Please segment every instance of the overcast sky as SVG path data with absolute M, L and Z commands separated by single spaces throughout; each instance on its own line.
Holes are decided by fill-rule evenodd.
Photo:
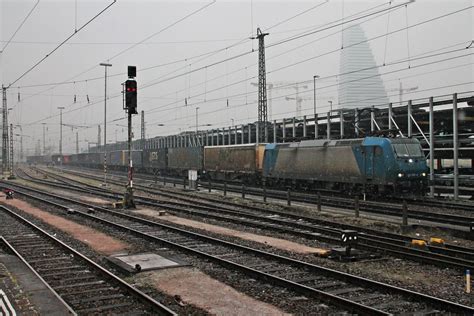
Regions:
M 218 127 L 257 121 L 256 90 L 252 83 L 257 82 L 258 42 L 248 38 L 255 35 L 257 27 L 270 34 L 265 37 L 267 81 L 285 87 L 272 91 L 272 120 L 295 116 L 295 102 L 284 97 L 294 97 L 296 90 L 287 84 L 299 82 L 299 96 L 303 98 L 303 114 L 311 114 L 313 110 L 312 75 L 320 75 L 317 101 L 321 112 L 326 112 L 327 99 L 332 99 L 338 108 L 337 81 L 343 29 L 359 22 L 365 31 L 383 82 L 391 101 L 398 101 L 399 81 L 406 88 L 418 88 L 411 93 L 403 95 L 405 100 L 474 90 L 474 45 L 466 50 L 474 35 L 473 0 L 422 0 L 397 8 L 403 1 L 336 1 L 167 1 L 119 0 L 19 80 L 22 75 L 113 1 L 93 0 L 0 0 L 0 45 L 4 50 L 0 55 L 0 79 L 5 86 L 12 84 L 7 93 L 10 123 L 22 125 L 25 149 L 33 150 L 36 140 L 42 139 L 43 122 L 47 127 L 47 145 L 53 145 L 58 152 L 59 126 L 59 107 L 66 107 L 63 113 L 64 133 L 63 152 L 75 152 L 75 133 L 79 130 L 80 148 L 87 148 L 86 140 L 97 141 L 97 126 L 104 122 L 104 69 L 98 63 L 109 62 L 107 121 L 108 141 L 125 140 L 125 115 L 122 109 L 121 83 L 126 80 L 126 65 L 136 65 L 138 70 L 139 111 L 144 110 L 148 137 L 171 134 L 195 129 L 195 107 L 199 107 L 199 125 L 208 124 Z M 139 116 L 134 116 L 135 134 L 139 138 Z M 11 38 L 33 7 L 34 9 L 16 34 Z

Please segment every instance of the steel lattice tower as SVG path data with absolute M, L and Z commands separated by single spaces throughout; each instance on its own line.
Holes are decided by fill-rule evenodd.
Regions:
M 268 119 L 267 114 L 267 100 L 266 81 L 265 54 L 264 37 L 270 33 L 264 33 L 257 27 L 257 35 L 255 38 L 259 40 L 259 67 L 258 98 L 258 137 L 257 142 L 267 142 L 268 138 L 265 127 Z
M 14 169 L 14 152 L 13 133 L 13 124 L 10 124 L 10 136 L 9 159 L 9 164 L 10 178 L 13 177 Z
M 7 116 L 8 114 L 7 105 L 6 88 L 2 86 L 2 96 L 3 102 L 2 113 L 3 117 L 2 142 L 2 173 L 5 173 L 8 168 L 8 121 Z

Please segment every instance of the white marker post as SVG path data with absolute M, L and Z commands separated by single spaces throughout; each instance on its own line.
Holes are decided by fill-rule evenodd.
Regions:
M 471 279 L 470 270 L 466 270 L 466 293 L 469 294 L 471 293 Z

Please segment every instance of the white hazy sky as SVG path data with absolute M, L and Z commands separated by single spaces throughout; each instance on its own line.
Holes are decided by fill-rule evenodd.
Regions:
M 25 149 L 32 153 L 37 140 L 42 138 L 42 122 L 47 126 L 47 144 L 58 150 L 59 128 L 59 107 L 64 106 L 63 152 L 75 152 L 75 132 L 79 130 L 80 148 L 87 148 L 86 140 L 97 141 L 97 125 L 104 122 L 104 69 L 99 63 L 110 62 L 108 86 L 107 139 L 112 141 L 125 139 L 125 122 L 120 91 L 127 65 L 136 65 L 138 69 L 139 110 L 144 110 L 148 137 L 195 129 L 195 112 L 199 106 L 199 124 L 212 124 L 217 127 L 253 122 L 257 120 L 256 89 L 251 83 L 257 81 L 258 42 L 249 39 L 258 27 L 271 34 L 266 37 L 267 82 L 285 85 L 292 82 L 302 82 L 299 89 L 304 114 L 312 114 L 312 77 L 316 74 L 321 76 L 318 86 L 318 108 L 325 113 L 328 97 L 337 102 L 336 76 L 338 72 L 343 27 L 333 25 L 369 13 L 389 8 L 389 1 L 364 0 L 326 1 L 169 1 L 119 0 L 73 37 L 44 61 L 9 88 L 7 92 L 10 122 L 22 125 Z M 419 88 L 415 92 L 404 95 L 405 100 L 474 90 L 474 46 L 465 49 L 474 38 L 473 0 L 419 0 L 404 7 L 357 20 L 365 31 L 370 44 L 377 65 L 386 65 L 378 68 L 392 101 L 398 101 L 398 89 L 400 80 L 405 88 Z M 113 0 L 41 0 L 11 41 L 12 36 L 38 0 L 0 0 L 0 45 L 4 50 L 0 55 L 0 79 L 7 87 L 107 5 Z M 285 96 L 294 97 L 296 89 L 288 87 L 272 92 L 272 119 L 295 116 L 295 100 L 286 100 Z M 139 138 L 139 116 L 134 118 L 135 134 Z M 299 34 L 317 30 L 312 34 L 296 39 Z M 391 8 L 405 2 L 391 1 Z

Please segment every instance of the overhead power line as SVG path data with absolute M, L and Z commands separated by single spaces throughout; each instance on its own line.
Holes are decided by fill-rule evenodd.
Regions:
M 203 57 L 207 58 L 216 54 L 227 50 L 244 43 L 250 40 L 250 37 L 246 37 L 233 44 L 216 50 L 215 50 L 189 57 L 165 63 L 147 67 L 139 69 L 140 72 L 174 64 L 191 61 L 197 58 Z M 104 79 L 101 77 L 96 77 L 79 80 L 72 80 L 96 67 L 95 64 L 94 66 L 69 79 L 61 82 L 37 84 L 35 85 L 15 86 L 15 88 L 26 88 L 46 86 L 55 86 L 67 84 L 72 84 Z M 386 5 L 388 3 L 383 3 L 371 8 L 363 10 L 348 17 L 359 16 L 367 12 L 369 12 L 379 7 Z M 330 25 L 339 21 L 338 19 L 318 26 L 311 26 L 310 29 L 318 29 L 327 25 Z M 309 11 L 308 9 L 304 11 L 284 20 L 284 21 L 288 21 Z M 264 30 L 266 31 L 282 24 L 283 24 L 283 21 L 275 24 Z M 109 77 L 121 76 L 127 73 L 125 72 L 109 75 Z M 50 89 L 31 95 L 33 96 L 38 95 L 49 90 Z M 143 42 L 143 41 L 136 43 L 127 43 L 134 45 Z M 194 64 L 204 60 L 203 59 L 193 62 Z M 319 4 L 309 9 L 309 10 L 313 9 L 319 6 Z M 165 76 L 161 76 L 155 80 L 160 79 Z M 186 66 L 178 69 L 178 70 L 187 67 Z M 75 43 L 67 43 L 71 45 Z M 177 70 L 170 73 L 169 74 L 176 72 Z
M 304 44 L 294 47 L 276 55 L 271 56 L 266 60 L 270 60 L 281 56 L 293 51 L 301 49 L 301 48 L 315 43 L 321 40 L 340 33 L 341 31 L 339 30 L 335 32 L 316 39 L 317 40 L 310 41 Z M 237 73 L 245 70 L 250 67 L 256 66 L 258 63 L 252 63 L 252 64 L 237 69 L 232 71 L 232 72 L 217 76 L 207 80 L 199 83 L 192 86 L 194 88 L 201 86 L 213 81 L 218 80 L 229 75 Z M 375 9 L 386 4 L 382 4 L 363 11 L 357 13 L 348 17 L 358 16 L 365 13 Z M 384 12 L 379 15 L 376 15 L 358 24 L 362 24 L 377 18 L 383 15 L 387 14 L 387 12 Z M 177 93 L 182 92 L 186 90 L 186 88 L 171 92 L 170 92 L 162 96 L 175 95 Z M 157 80 L 168 77 L 166 76 L 175 72 L 174 70 L 173 72 L 163 75 L 154 80 Z M 334 23 L 334 22 L 326 23 L 325 26 Z M 320 24 L 318 27 L 322 27 Z M 269 29 L 265 29 L 266 32 Z
M 463 83 L 448 85 L 438 86 L 436 87 L 413 91 L 405 93 L 405 95 L 410 94 L 418 94 L 422 92 L 435 91 L 440 89 L 451 88 L 467 85 L 473 85 L 474 81 L 463 82 Z M 200 116 L 210 115 L 208 114 L 214 115 L 218 112 L 224 111 L 228 110 L 225 107 L 220 109 L 215 109 L 205 112 L 200 112 Z M 372 101 L 380 99 L 382 98 L 378 97 L 374 97 L 372 98 L 360 99 L 353 102 Z M 256 105 L 257 101 L 253 102 L 243 103 L 233 107 L 237 108 L 250 105 Z M 163 123 L 171 122 L 171 120 L 167 121 L 163 121 L 162 119 L 158 121 L 152 121 L 148 123 L 149 127 L 158 122 Z M 194 117 L 194 114 L 190 114 L 182 117 L 179 119 L 182 120 L 192 118 Z M 376 107 L 380 106 L 389 105 L 387 103 L 383 103 L 375 104 L 370 102 L 371 107 L 373 105 Z M 410 99 L 413 101 L 426 100 L 427 97 L 422 98 Z M 462 91 L 457 94 L 465 94 L 474 92 L 474 91 Z M 388 95 L 388 97 L 398 96 L 400 94 L 396 93 L 391 95 Z M 274 100 L 282 98 L 281 96 L 277 97 L 274 97 L 270 100 Z M 256 121 L 256 117 L 252 116 L 250 119 Z M 450 95 L 438 95 L 434 98 Z M 306 108 L 303 110 L 312 110 L 312 106 L 310 108 Z M 294 113 L 294 110 L 292 110 L 285 113 Z M 402 100 L 402 102 L 406 102 L 406 100 Z M 175 118 L 172 122 L 176 122 Z M 337 105 L 344 105 L 341 103 Z M 278 113 L 281 114 L 286 114 L 284 113 Z M 398 103 L 397 101 L 393 103 Z M 322 107 L 327 107 L 326 105 Z
M 187 71 L 168 78 L 163 79 L 154 83 L 146 84 L 140 87 L 142 89 L 171 80 L 203 70 L 207 69 L 234 59 L 238 58 L 254 53 L 254 49 L 243 53 L 226 58 L 222 60 Z M 402 5 L 398 5 L 389 8 L 383 9 L 370 13 L 361 16 L 353 19 L 345 20 L 339 23 L 328 23 L 329 26 L 320 28 L 314 31 L 306 33 L 304 36 L 314 34 L 337 27 L 354 21 L 372 16 L 380 13 L 394 10 L 398 9 Z M 276 46 L 288 42 L 296 37 L 293 36 L 288 39 L 271 44 L 265 46 L 268 48 Z M 413 1 L 407 1 L 403 5 L 411 3 Z M 300 38 L 304 35 L 299 35 Z
M 325 53 L 318 55 L 287 65 L 268 71 L 267 74 L 272 73 L 297 65 L 307 61 L 319 58 L 339 51 L 339 49 L 335 49 Z M 207 93 L 214 92 L 231 86 L 240 84 L 244 82 L 255 78 L 255 76 L 237 81 L 227 85 L 216 88 L 212 90 L 208 90 Z M 370 68 L 357 70 L 350 73 L 357 72 L 364 71 L 374 68 L 380 68 L 386 66 L 398 64 L 402 62 L 407 62 L 406 58 L 388 63 L 385 63 L 385 65 L 378 65 Z M 415 58 L 412 57 L 411 61 L 415 61 L 419 59 L 423 59 L 429 57 L 433 57 L 449 53 L 457 52 L 462 51 L 466 49 L 465 47 L 449 51 L 428 56 Z M 409 27 L 416 27 L 426 23 L 431 22 L 440 18 L 450 15 L 455 13 L 453 12 L 447 14 L 412 25 Z M 347 48 L 354 46 L 377 39 L 386 36 L 383 34 L 345 47 Z M 404 31 L 406 28 L 400 28 L 400 29 L 389 32 L 391 34 Z M 146 84 L 139 88 L 143 89 L 151 85 L 158 84 L 156 83 L 152 83 L 150 84 Z M 342 73 L 329 76 L 331 77 L 335 77 L 343 75 L 350 74 L 348 73 Z M 313 82 L 311 80 L 299 82 L 302 84 L 307 83 Z M 202 93 L 190 97 L 195 98 L 203 94 Z M 455 11 L 457 13 L 470 8 L 470 7 L 461 10 Z M 431 51 L 423 53 L 424 54 L 432 53 Z M 441 50 L 437 49 L 432 52 Z M 460 43 L 459 45 L 464 43 Z M 197 69 L 193 71 L 197 71 Z
M 338 83 L 319 87 L 318 90 L 322 90 L 328 88 L 337 86 L 339 84 L 362 81 L 368 79 L 379 76 L 381 76 L 409 70 L 408 68 L 403 68 L 379 74 Z M 205 102 L 201 100 L 192 104 L 194 105 L 201 105 L 205 103 L 210 104 L 214 102 L 223 101 L 228 98 L 232 98 L 245 96 L 256 95 L 257 90 L 246 93 L 241 93 L 225 97 L 220 97 L 213 99 L 207 99 Z M 419 68 L 430 65 L 437 64 L 460 58 L 472 56 L 474 53 L 469 53 L 464 55 L 449 57 L 444 59 L 432 61 L 423 64 L 412 66 L 411 69 Z M 147 112 L 149 115 L 153 113 L 158 113 L 172 110 L 175 108 L 166 108 L 177 104 L 177 102 L 173 102 L 159 107 Z M 369 70 L 365 68 L 355 71 L 330 75 L 322 78 L 320 80 L 338 77 L 346 74 L 365 71 Z M 406 62 L 407 58 L 402 60 L 399 60 L 390 64 L 374 66 L 376 68 L 380 68 L 394 65 Z M 432 58 L 441 54 L 433 54 L 427 56 L 415 58 L 410 60 L 419 60 L 427 58 Z M 289 96 L 295 96 L 296 92 L 294 93 L 286 94 L 282 96 L 272 98 L 272 100 Z M 313 90 L 299 91 L 300 95 L 311 92 Z M 253 78 L 248 78 L 232 84 L 238 84 L 249 80 Z M 295 82 L 295 84 L 303 84 L 311 82 L 311 80 L 307 81 Z M 200 93 L 191 97 L 195 99 L 204 94 Z M 451 51 L 454 52 L 465 50 L 465 48 Z M 216 88 L 222 90 L 224 87 Z M 289 86 L 291 85 L 284 85 L 281 87 Z M 211 89 L 208 93 L 213 91 Z M 426 53 L 422 54 L 426 56 Z M 254 104 L 253 102 L 248 104 Z
M 423 56 L 431 52 L 426 52 L 419 55 L 424 57 L 412 58 L 411 61 L 419 60 L 427 58 L 432 58 L 441 55 L 465 50 L 466 48 L 458 49 L 436 54 L 432 54 L 428 56 Z M 407 61 L 405 59 L 401 59 L 385 65 L 379 65 L 374 68 L 379 68 L 399 64 Z M 468 56 L 473 54 L 467 54 L 469 55 L 456 56 L 438 61 L 428 63 L 426 64 L 431 64 L 445 61 L 467 56 Z M 175 102 L 159 107 L 148 113 L 161 112 L 164 110 L 157 110 L 170 105 L 178 104 Z M 233 85 L 241 83 L 250 80 L 255 77 L 252 77 L 229 84 L 228 86 Z M 207 100 L 207 104 L 213 102 L 226 99 L 228 97 L 224 97 L 215 99 Z M 226 88 L 227 86 L 223 86 L 206 92 L 208 93 Z M 67 112 L 73 112 L 91 105 L 86 105 L 80 108 L 69 111 Z M 326 77 L 324 78 L 334 77 L 343 75 L 343 73 L 337 74 Z M 245 93 L 231 96 L 229 97 L 233 97 L 245 95 Z M 398 70 L 389 72 L 392 73 L 402 71 L 407 69 Z M 192 98 L 199 97 L 203 93 L 192 96 Z M 192 104 L 203 104 L 204 102 L 200 101 Z M 254 91 L 247 93 L 249 95 L 257 93 Z M 120 93 L 115 96 L 110 96 L 113 98 L 120 96 Z M 325 87 L 320 87 L 320 89 L 326 88 L 331 86 L 327 86 Z M 360 71 L 365 71 L 369 69 L 361 69 Z M 303 81 L 300 83 L 304 83 L 307 81 Z M 435 49 L 437 50 L 432 51 L 439 51 L 439 49 Z M 120 121 L 124 118 L 119 118 Z M 420 67 L 425 65 L 419 65 Z
M 424 24 L 430 22 L 455 14 L 459 13 L 472 8 L 471 6 L 458 10 L 420 22 L 409 26 L 409 28 L 416 27 Z M 183 74 L 178 75 L 168 78 L 162 80 L 154 83 L 149 83 L 144 85 L 140 87 L 142 89 L 170 80 L 177 78 L 183 75 L 198 71 L 207 68 L 215 64 L 210 65 L 204 66 L 190 71 Z M 294 63 L 293 64 L 275 69 L 268 72 L 269 73 L 275 72 L 301 63 L 327 55 L 331 53 L 335 53 L 339 51 L 338 49 L 307 59 Z M 208 93 L 223 89 L 228 87 L 228 86 L 240 84 L 256 77 L 253 77 L 242 80 L 229 84 L 206 92 Z M 362 43 L 371 41 L 384 36 L 387 34 L 382 34 L 382 35 L 371 38 L 365 41 L 362 41 L 351 46 L 357 45 Z M 179 103 L 177 101 L 172 103 L 155 109 L 155 110 L 172 105 Z M 403 31 L 405 28 L 400 29 L 389 32 L 391 34 Z M 401 62 L 395 61 L 385 65 L 386 66 L 392 64 L 397 64 Z M 191 97 L 195 98 L 203 94 L 202 93 Z M 422 58 L 416 58 L 411 60 L 413 61 Z M 377 68 L 383 67 L 379 65 L 374 68 Z M 429 57 L 433 57 L 441 54 L 437 54 Z M 204 102 L 199 102 L 195 104 L 201 104 Z M 221 63 L 226 60 L 217 62 L 217 63 Z M 331 76 L 333 77 L 337 76 L 341 74 Z M 460 51 L 463 49 L 455 50 L 456 51 Z M 208 103 L 212 100 L 207 100 Z M 392 9 L 396 9 L 393 6 Z M 378 10 L 376 13 L 380 13 Z M 450 53 L 446 52 L 442 54 Z M 235 56 L 229 58 L 235 58 Z
M 12 35 L 11 37 L 6 43 L 0 52 L 1 53 L 3 53 L 10 43 L 15 36 L 27 20 L 33 12 L 38 5 L 40 1 L 41 0 L 37 0 L 37 1 L 29 12 Z
M 108 59 L 106 60 L 109 61 L 119 56 L 132 49 L 138 45 L 145 42 L 150 39 L 159 34 L 167 30 L 181 22 L 194 15 L 204 10 L 215 3 L 216 3 L 216 0 L 213 0 L 213 1 L 209 3 L 190 13 L 167 26 L 152 34 L 148 36 L 139 42 L 121 51 Z
M 356 17 L 348 20 L 344 19 L 340 22 L 314 31 L 304 32 L 302 33 L 272 44 L 271 44 L 266 47 L 270 47 L 279 45 L 311 35 L 318 33 L 341 26 L 346 24 L 351 23 L 364 18 L 383 12 L 389 12 L 399 8 L 405 6 L 414 2 L 414 0 L 409 0 L 409 1 L 393 6 L 370 13 L 368 13 L 359 17 Z
M 215 0 L 208 4 L 178 20 L 169 25 L 157 32 L 143 40 L 137 43 L 135 43 L 130 47 L 123 51 L 107 59 L 110 60 L 125 52 L 134 47 L 139 43 L 142 43 L 148 39 L 158 34 L 182 21 L 187 18 L 197 13 L 211 5 L 217 1 Z M 55 88 L 57 85 L 66 84 L 74 84 L 78 82 L 85 82 L 99 79 L 99 77 L 79 81 L 75 80 L 75 81 L 72 80 L 88 72 L 97 67 L 97 64 L 62 82 L 57 83 L 53 84 L 43 84 L 46 86 L 53 85 L 53 87 L 47 89 L 39 92 L 35 95 L 41 94 Z M 182 62 L 182 61 L 176 61 L 156 66 L 150 67 L 148 68 L 150 69 L 168 65 L 175 63 Z M 123 75 L 125 73 L 118 73 L 120 74 L 114 74 L 108 77 L 114 77 Z M 35 97 L 33 95 L 27 98 Z M 116 0 L 114 0 L 115 4 Z M 203 54 L 199 55 L 202 56 Z
M 7 86 L 7 89 L 20 80 L 39 65 L 40 64 L 49 57 L 62 46 L 70 39 L 73 37 L 103 13 L 114 4 L 115 4 L 117 0 L 113 0 L 113 2 L 108 5 L 83 25 L 72 34 L 69 36 L 62 42 L 44 57 L 26 71 L 15 80 Z
M 165 63 L 139 69 L 139 72 L 154 69 L 179 63 L 191 61 L 197 58 L 204 57 L 203 59 L 193 62 L 195 64 L 220 52 L 222 52 L 249 41 L 250 37 L 246 37 L 231 45 L 215 50 L 189 57 Z M 103 77 L 96 77 L 79 80 L 72 80 L 95 68 L 95 65 L 90 68 L 71 78 L 64 81 L 59 82 L 38 84 L 21 86 L 15 86 L 15 88 L 28 88 L 46 86 L 55 86 L 69 84 L 74 84 L 84 82 L 99 80 L 103 79 Z M 269 30 L 305 13 L 327 2 L 324 2 L 308 9 L 273 25 L 265 29 L 265 31 Z M 348 17 L 353 17 L 360 16 L 375 9 L 385 5 L 390 2 L 388 2 L 360 11 Z M 336 20 L 317 26 L 311 26 L 310 29 L 319 29 L 323 27 L 337 22 L 341 20 Z M 108 75 L 111 77 L 121 76 L 127 73 L 125 71 L 120 73 Z M 47 89 L 31 96 L 39 95 L 49 90 Z M 136 45 L 144 42 L 143 40 L 137 43 L 127 43 L 129 44 Z M 177 71 L 177 70 L 167 74 L 169 75 Z M 165 76 L 160 76 L 157 80 L 162 78 Z M 77 43 L 66 43 L 70 45 Z M 188 67 L 186 66 L 178 69 L 182 69 Z M 49 43 L 47 42 L 37 42 L 40 43 Z M 378 11 L 373 13 L 378 13 L 382 11 Z M 177 42 L 168 42 L 172 44 Z M 29 43 L 27 42 L 18 42 L 21 43 Z M 251 50 L 248 54 L 252 54 Z M 112 43 L 104 43 L 107 44 L 114 44 Z M 124 43 L 116 43 L 119 44 L 126 44 Z
M 380 13 L 380 11 L 376 12 L 373 13 L 375 14 Z M 118 94 L 114 97 L 120 96 L 120 94 Z M 210 67 L 208 66 L 210 65 L 206 66 L 204 67 Z M 348 21 L 347 19 L 346 21 Z M 196 71 L 195 69 L 194 71 Z M 156 84 L 155 82 L 154 84 Z M 73 111 L 75 111 L 74 109 Z M 393 10 L 393 7 L 392 8 Z
M 296 18 L 309 12 L 326 4 L 330 1 L 329 0 L 325 0 L 324 2 L 317 4 L 301 12 L 297 13 L 297 14 L 285 19 L 285 20 L 279 22 L 263 30 L 265 31 L 269 31 L 269 30 L 281 25 Z
M 345 49 L 367 42 L 372 41 L 376 39 L 382 38 L 385 36 L 393 34 L 404 31 L 411 28 L 420 26 L 440 19 L 462 12 L 473 8 L 474 6 L 469 6 L 462 9 L 454 11 L 429 19 L 423 21 L 409 26 L 400 28 L 396 30 L 391 31 L 388 33 L 379 35 L 350 45 L 345 47 Z M 321 57 L 329 54 L 339 52 L 339 48 L 331 51 L 304 59 L 291 64 L 286 65 L 268 72 L 270 73 L 287 68 Z
M 229 38 L 225 39 L 209 39 L 193 40 L 171 41 L 148 42 L 144 43 L 138 42 L 73 42 L 67 43 L 64 45 L 155 45 L 178 44 L 189 44 L 204 43 L 221 42 L 225 42 L 238 40 L 238 38 Z M 11 41 L 11 44 L 24 44 L 45 45 L 58 45 L 60 42 L 44 41 Z M 0 41 L 0 42 L 5 43 L 8 41 Z
M 370 76 L 351 80 L 334 84 L 318 87 L 318 90 L 322 90 L 330 87 L 334 87 L 340 84 L 352 82 L 356 82 L 361 81 L 375 77 L 398 72 L 402 71 L 406 71 L 410 69 L 402 68 L 404 69 L 399 69 L 380 74 Z M 447 58 L 440 60 L 433 61 L 411 67 L 413 69 L 448 61 L 456 59 L 470 56 L 474 55 L 474 53 L 470 53 L 459 56 L 455 56 Z M 177 104 L 175 102 L 162 106 L 158 107 L 153 110 L 146 112 L 149 114 L 160 112 L 168 111 L 174 108 L 170 108 L 166 109 L 166 107 Z M 204 103 L 209 103 L 226 100 L 226 96 L 213 99 L 207 99 L 206 102 L 200 101 L 193 103 L 193 105 L 200 105 Z M 328 76 L 321 78 L 321 80 L 326 79 L 332 78 L 340 76 L 351 73 L 366 71 L 366 68 L 346 73 L 341 73 Z M 256 90 L 246 93 L 241 93 L 230 96 L 230 98 L 254 95 L 258 92 Z M 400 60 L 392 64 L 386 65 L 387 66 L 391 66 L 397 64 L 403 63 L 407 61 L 407 59 L 403 60 Z M 419 58 L 416 58 L 416 60 L 427 58 L 431 58 L 440 54 L 436 54 Z M 291 84 L 302 84 L 309 83 L 312 81 L 303 81 L 297 82 Z M 308 90 L 306 91 L 300 91 L 299 94 L 301 95 L 307 93 L 312 92 L 312 90 Z M 281 96 L 283 97 L 289 96 L 295 96 L 297 93 L 292 93 Z M 192 96 L 192 98 L 197 98 L 203 94 L 196 94 L 198 95 Z M 377 68 L 385 67 L 386 66 L 380 65 L 375 67 Z M 289 86 L 291 85 L 284 85 L 281 87 Z

